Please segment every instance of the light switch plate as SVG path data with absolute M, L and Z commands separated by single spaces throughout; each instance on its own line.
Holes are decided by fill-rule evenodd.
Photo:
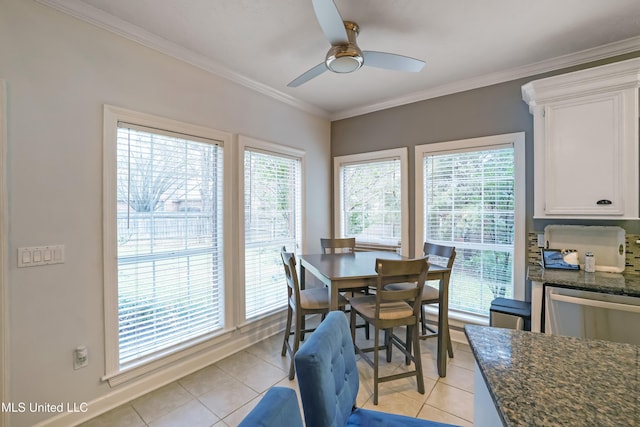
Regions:
M 64 255 L 64 245 L 49 245 L 51 246 L 27 247 L 18 248 L 18 267 L 23 267 L 38 266 L 54 264 L 64 263 L 65 256 Z

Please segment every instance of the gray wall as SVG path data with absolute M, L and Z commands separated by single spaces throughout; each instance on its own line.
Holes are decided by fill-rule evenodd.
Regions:
M 414 146 L 422 144 L 525 131 L 526 137 L 526 210 L 527 214 L 526 227 L 527 232 L 542 231 L 547 224 L 620 225 L 629 233 L 638 234 L 640 230 L 639 221 L 617 221 L 533 220 L 533 118 L 526 103 L 522 100 L 521 86 L 527 82 L 552 75 L 640 56 L 640 51 L 632 54 L 611 58 L 607 60 L 485 87 L 414 103 L 364 115 L 333 122 L 331 131 L 332 157 L 399 147 L 409 147 L 410 245 L 412 252 L 415 245 L 414 155 Z

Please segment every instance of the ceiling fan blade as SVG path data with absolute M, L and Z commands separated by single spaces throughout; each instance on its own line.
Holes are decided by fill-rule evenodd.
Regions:
M 419 72 L 424 67 L 425 62 L 417 59 L 401 55 L 389 53 L 373 51 L 363 51 L 364 65 L 369 66 L 386 69 L 393 70 L 413 72 Z
M 333 0 L 312 0 L 313 5 L 317 19 L 326 37 L 332 46 L 338 44 L 345 44 L 349 42 L 343 20 Z
M 324 62 L 322 62 L 304 73 L 292 81 L 286 86 L 291 87 L 297 87 L 318 76 L 328 70 Z

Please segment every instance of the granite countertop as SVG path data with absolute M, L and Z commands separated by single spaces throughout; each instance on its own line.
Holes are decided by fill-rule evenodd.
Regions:
M 482 326 L 466 325 L 465 331 L 476 360 L 499 415 L 505 426 L 610 426 L 615 427 L 640 425 L 640 346 L 597 340 L 589 340 Z
M 590 291 L 607 293 L 640 297 L 640 274 L 611 273 L 605 272 L 586 273 L 582 270 L 574 271 L 568 270 L 546 269 L 536 265 L 529 265 L 528 268 L 527 278 L 532 281 L 556 285 L 557 286 Z

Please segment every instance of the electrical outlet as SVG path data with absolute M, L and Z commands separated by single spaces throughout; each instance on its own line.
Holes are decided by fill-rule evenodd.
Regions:
M 537 237 L 537 247 L 540 248 L 544 248 L 545 246 L 545 241 L 544 234 L 538 234 Z
M 88 349 L 84 346 L 78 346 L 74 351 L 74 371 L 84 367 L 88 366 Z

